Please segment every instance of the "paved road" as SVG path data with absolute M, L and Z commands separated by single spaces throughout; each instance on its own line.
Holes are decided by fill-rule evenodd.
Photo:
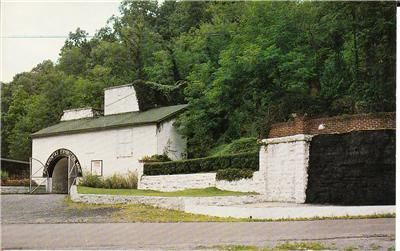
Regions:
M 316 221 L 261 222 L 245 223 L 103 223 L 113 221 L 110 216 L 114 209 L 108 208 L 97 210 L 81 210 L 68 208 L 64 202 L 65 195 L 1 195 L 1 203 L 1 242 L 1 249 L 124 249 L 193 249 L 200 246 L 211 247 L 215 245 L 228 244 L 268 246 L 274 246 L 278 243 L 286 241 L 315 241 L 328 244 L 335 243 L 336 247 L 341 248 L 351 246 L 355 247 L 359 246 L 361 250 L 371 249 L 377 247 L 383 250 L 394 246 L 395 219 L 330 220 Z M 77 222 L 88 222 L 104 222 L 102 223 L 78 223 Z
M 111 223 L 57 224 L 11 224 L 3 225 L 1 230 L 2 236 L 2 248 L 7 249 L 126 249 L 156 249 L 160 248 L 191 249 L 201 246 L 210 247 L 214 245 L 229 244 L 268 246 L 273 246 L 279 241 L 316 241 L 326 243 L 335 243 L 336 247 L 355 246 L 361 245 L 362 251 L 379 245 L 384 250 L 394 245 L 395 219 L 370 219 L 368 220 L 337 220 L 282 222 L 227 223 Z

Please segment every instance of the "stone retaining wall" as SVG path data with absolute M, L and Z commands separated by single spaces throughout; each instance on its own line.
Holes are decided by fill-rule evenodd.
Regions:
M 253 177 L 250 179 L 243 179 L 235 181 L 217 180 L 215 186 L 217 188 L 223 190 L 233 191 L 244 192 L 255 192 L 261 194 L 265 194 L 265 185 L 264 174 L 259 171 L 253 173 Z
M 29 185 L 28 187 L 24 186 L 0 186 L 0 193 L 3 194 L 20 194 L 29 193 Z
M 138 189 L 143 189 L 161 191 L 166 192 L 183 190 L 188 189 L 200 189 L 210 187 L 214 187 L 216 181 L 215 177 L 215 173 L 197 173 L 193 174 L 166 175 L 146 176 L 142 175 L 138 184 Z
M 333 135 L 320 135 L 313 137 L 310 149 L 310 159 L 308 175 L 307 203 L 346 205 L 394 205 L 396 198 L 396 134 L 395 130 L 381 130 L 377 131 L 364 131 Z
M 198 197 L 172 197 L 150 196 L 130 196 L 87 194 L 79 194 L 76 186 L 72 186 L 70 192 L 70 197 L 72 201 L 76 202 L 96 204 L 144 204 L 162 208 L 180 210 L 185 210 L 186 206 L 202 205 L 207 206 L 223 206 L 241 204 L 255 203 L 264 202 L 265 200 L 264 196 L 260 195 L 229 196 Z
M 264 176 L 258 171 L 253 173 L 253 178 L 249 179 L 243 179 L 236 181 L 216 180 L 216 173 L 201 173 L 189 174 L 167 175 L 145 176 L 141 176 L 138 185 L 138 189 L 153 190 L 166 192 L 183 190 L 186 189 L 199 189 L 211 187 L 215 187 L 219 189 L 224 190 L 243 192 L 254 192 L 264 194 L 265 192 L 265 187 Z

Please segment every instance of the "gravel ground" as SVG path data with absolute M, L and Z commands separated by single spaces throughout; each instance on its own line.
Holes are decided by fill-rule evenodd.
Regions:
M 1 195 L 1 220 L 2 224 L 27 223 L 67 223 L 90 222 L 102 222 L 104 223 L 112 221 L 111 214 L 117 210 L 119 210 L 111 207 L 99 208 L 95 208 L 87 210 L 81 210 L 77 208 L 69 207 L 65 201 L 67 195 L 57 194 L 44 194 L 42 195 Z

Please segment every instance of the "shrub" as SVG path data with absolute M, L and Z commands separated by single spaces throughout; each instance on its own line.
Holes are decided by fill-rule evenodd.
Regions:
M 175 161 L 166 162 L 160 163 L 144 163 L 144 175 L 158 175 L 179 174 L 198 173 L 211 172 L 215 172 L 222 169 L 232 168 L 245 169 L 250 169 L 256 172 L 259 168 L 259 164 L 258 152 L 245 153 L 221 156 L 210 157 L 194 159 Z
M 104 183 L 103 179 L 96 175 L 93 175 L 89 173 L 85 173 L 81 179 L 80 178 L 79 184 L 83 186 L 98 188 L 100 188 L 104 187 Z
M 166 154 L 160 155 L 156 154 L 151 156 L 146 156 L 142 157 L 141 161 L 144 162 L 164 162 L 171 161 L 171 160 Z
M 136 172 L 128 171 L 128 173 L 125 177 L 125 182 L 126 188 L 137 189 L 138 181 L 138 174 Z
M 248 179 L 253 177 L 253 170 L 249 169 L 248 169 L 228 168 L 226 169 L 218 170 L 216 174 L 216 179 L 219 180 L 226 180 L 231 181 L 243 179 Z
M 127 175 L 113 174 L 112 176 L 108 177 L 104 180 L 104 188 L 119 189 L 136 189 L 137 187 L 137 181 L 138 181 L 136 173 L 129 171 Z
M 137 174 L 134 172 L 129 171 L 128 174 L 124 175 L 118 174 L 114 174 L 111 176 L 104 179 L 98 176 L 89 174 L 85 174 L 82 178 L 79 183 L 79 185 L 90 187 L 98 188 L 121 189 L 136 189 L 137 187 L 138 177 L 137 179 Z

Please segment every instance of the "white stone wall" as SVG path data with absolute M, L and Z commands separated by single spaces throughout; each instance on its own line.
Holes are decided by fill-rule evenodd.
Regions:
M 20 194 L 29 193 L 29 186 L 0 186 L 0 194 Z
M 142 176 L 139 180 L 138 188 L 141 189 L 163 191 L 177 191 L 187 189 L 198 189 L 210 187 L 215 187 L 222 190 L 245 192 L 255 192 L 261 194 L 265 194 L 265 188 L 264 175 L 259 172 L 253 172 L 253 178 L 249 179 L 243 179 L 236 181 L 216 180 L 216 173 L 200 173 L 188 174 L 166 175 L 146 176 Z
M 173 124 L 176 120 L 172 119 L 163 122 L 158 125 L 157 130 L 157 153 L 161 155 L 165 153 L 173 160 L 178 160 L 186 157 L 186 139 L 181 135 L 177 131 L 177 130 Z
M 94 117 L 95 114 L 92 108 L 78 108 L 80 109 L 76 109 L 64 110 L 63 114 L 61 118 L 61 121 L 73 120 L 78 119 L 85 118 L 89 118 Z
M 142 176 L 140 180 L 138 185 L 138 189 L 142 189 L 162 191 L 168 192 L 169 191 L 177 191 L 187 189 L 197 189 L 211 187 L 215 187 L 216 179 L 215 180 L 216 173 L 196 173 L 194 174 L 189 174 L 167 175 L 146 176 Z
M 233 191 L 244 192 L 255 192 L 261 194 L 265 194 L 265 181 L 264 174 L 258 171 L 253 173 L 253 177 L 250 179 L 243 179 L 235 181 L 217 180 L 216 183 L 216 188 L 223 190 Z
M 56 150 L 62 148 L 68 149 L 76 155 L 81 165 L 83 171 L 91 171 L 91 160 L 103 160 L 103 176 L 109 176 L 115 173 L 125 174 L 128 170 L 135 171 L 140 167 L 139 159 L 146 155 L 152 155 L 157 153 L 157 148 L 156 125 L 146 125 L 144 126 L 107 130 L 66 135 L 61 135 L 39 138 L 33 138 L 32 145 L 32 156 L 45 164 L 50 155 Z M 37 161 L 33 161 L 33 173 L 42 167 Z M 131 136 L 131 140 L 120 141 L 121 137 L 125 135 Z M 39 176 L 43 171 L 38 172 Z
M 120 86 L 112 87 L 105 89 L 104 96 L 104 115 L 108 115 L 113 114 L 129 112 L 139 111 L 139 106 L 134 87 L 131 85 L 124 85 Z
M 264 174 L 266 185 L 266 191 L 265 189 L 266 198 L 271 201 L 305 203 L 308 176 L 307 171 L 308 167 L 309 151 L 309 147 L 312 136 L 308 135 L 295 135 L 293 136 L 269 139 L 262 141 L 267 145 L 260 148 L 260 171 Z

